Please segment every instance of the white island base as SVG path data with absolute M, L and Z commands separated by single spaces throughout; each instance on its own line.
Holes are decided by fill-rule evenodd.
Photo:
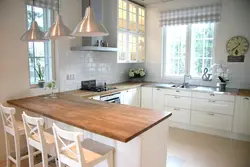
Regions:
M 95 134 L 90 132 L 84 131 L 84 138 L 90 138 L 104 144 L 111 146 L 115 148 L 114 157 L 114 167 L 166 167 L 167 159 L 167 142 L 169 126 L 169 119 L 167 119 L 143 133 L 129 142 L 125 143 Z M 48 127 L 51 127 L 53 121 L 57 124 L 62 128 L 66 130 L 77 131 L 82 131 L 82 130 L 65 124 L 60 122 L 54 121 L 50 119 L 46 118 L 46 120 Z M 97 167 L 106 167 L 107 165 L 106 163 L 102 163 Z

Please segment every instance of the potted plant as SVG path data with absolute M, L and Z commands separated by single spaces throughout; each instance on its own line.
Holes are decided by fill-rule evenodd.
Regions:
M 141 68 L 136 68 L 134 69 L 130 69 L 129 74 L 129 76 L 132 82 L 142 82 L 144 77 L 146 76 L 146 72 L 145 69 Z
M 45 83 L 44 78 L 44 67 L 42 67 L 40 63 L 37 63 L 37 66 L 35 67 L 35 71 L 39 79 L 38 82 L 39 88 L 44 88 Z

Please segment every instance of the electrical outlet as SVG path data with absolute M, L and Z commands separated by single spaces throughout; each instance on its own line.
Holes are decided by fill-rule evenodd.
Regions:
M 74 80 L 75 78 L 75 74 L 67 74 L 66 76 L 66 80 Z

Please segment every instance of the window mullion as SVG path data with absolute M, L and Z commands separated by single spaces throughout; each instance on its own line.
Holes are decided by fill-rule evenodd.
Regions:
M 191 46 L 192 48 L 191 44 L 191 40 L 192 32 L 191 33 L 192 26 L 190 23 L 187 27 L 187 31 L 186 44 L 186 48 L 185 63 L 185 72 L 186 74 L 190 74 L 191 60 Z

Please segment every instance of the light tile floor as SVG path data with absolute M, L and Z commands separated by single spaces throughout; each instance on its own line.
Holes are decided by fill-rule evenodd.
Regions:
M 250 142 L 245 142 L 233 140 L 205 134 L 174 128 L 170 128 L 169 134 L 168 155 L 168 167 L 250 167 Z

